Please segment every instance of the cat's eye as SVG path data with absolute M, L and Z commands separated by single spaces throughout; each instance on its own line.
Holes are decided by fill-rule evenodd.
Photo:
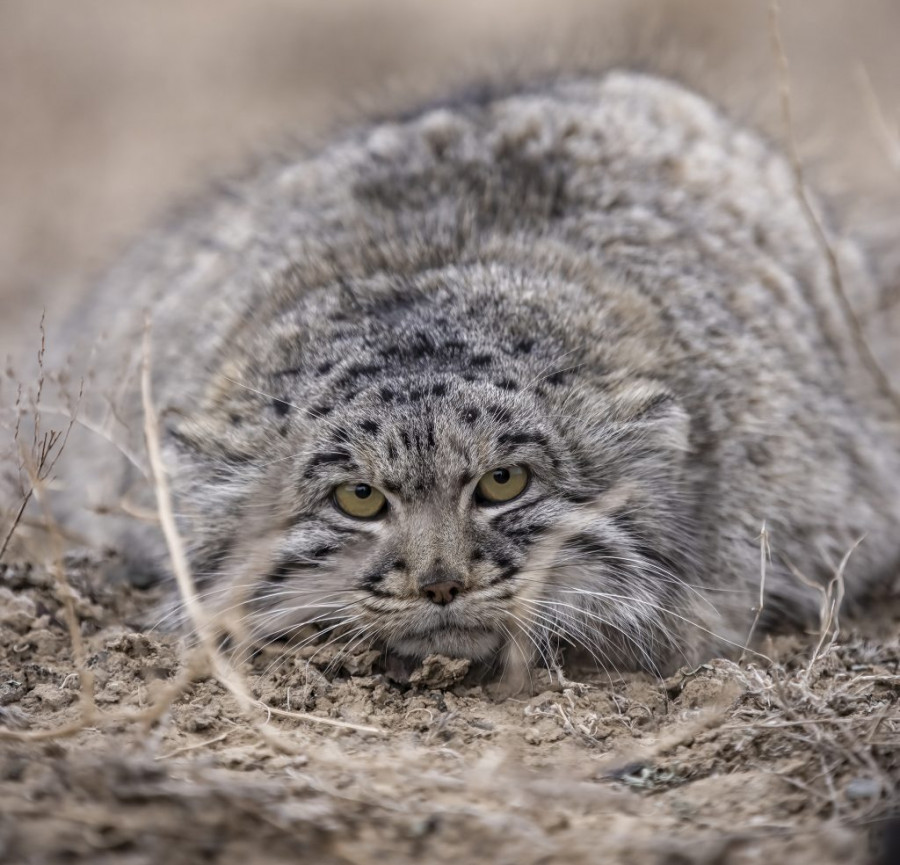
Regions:
M 482 503 L 494 504 L 507 502 L 519 496 L 526 489 L 530 476 L 528 470 L 521 466 L 508 466 L 494 469 L 484 474 L 478 482 L 475 493 L 476 500 Z
M 334 491 L 333 498 L 336 505 L 344 514 L 360 519 L 373 519 L 382 515 L 386 508 L 387 503 L 384 494 L 377 489 L 365 483 L 349 483 L 337 486 Z

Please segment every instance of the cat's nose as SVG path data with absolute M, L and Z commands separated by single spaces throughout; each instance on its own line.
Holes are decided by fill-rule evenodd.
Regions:
M 421 587 L 421 594 L 433 603 L 443 606 L 452 602 L 460 595 L 463 589 L 462 584 L 456 581 L 449 580 L 445 581 L 432 583 Z

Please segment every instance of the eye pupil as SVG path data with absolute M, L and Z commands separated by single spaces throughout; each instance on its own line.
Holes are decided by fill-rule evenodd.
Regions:
M 338 485 L 333 491 L 332 500 L 336 507 L 345 514 L 360 519 L 377 519 L 388 511 L 388 504 L 383 493 L 375 487 L 365 483 L 351 483 Z
M 477 504 L 498 504 L 511 501 L 521 495 L 528 485 L 530 475 L 526 467 L 516 465 L 494 469 L 485 473 L 478 482 L 474 494 Z

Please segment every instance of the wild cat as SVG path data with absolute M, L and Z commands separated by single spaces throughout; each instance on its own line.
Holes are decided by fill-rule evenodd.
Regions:
M 236 607 L 254 640 L 306 635 L 312 622 L 323 634 L 370 642 L 406 659 L 438 653 L 492 663 L 507 657 L 513 645 L 545 662 L 566 646 L 584 651 L 604 667 L 665 671 L 745 640 L 759 590 L 760 528 L 766 525 L 772 552 L 765 583 L 766 618 L 803 619 L 819 600 L 792 572 L 825 581 L 862 537 L 844 569 L 847 596 L 858 599 L 895 569 L 900 555 L 900 453 L 896 412 L 861 359 L 831 284 L 828 262 L 784 156 L 701 97 L 667 79 L 617 70 L 517 87 L 479 90 L 357 127 L 313 153 L 288 155 L 202 200 L 184 215 L 143 240 L 110 271 L 68 332 L 95 349 L 87 390 L 116 405 L 110 427 L 134 454 L 140 450 L 142 412 L 137 378 L 145 310 L 151 321 L 153 394 L 164 425 L 165 455 L 192 567 L 212 609 Z M 148 492 L 140 473 L 99 437 L 75 430 L 60 498 L 75 528 L 113 538 L 135 569 L 166 562 L 159 530 L 107 512 Z M 863 301 L 875 291 L 860 251 L 847 239 L 835 241 L 847 292 Z

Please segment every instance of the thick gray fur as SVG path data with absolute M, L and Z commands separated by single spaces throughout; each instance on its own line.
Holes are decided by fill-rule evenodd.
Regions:
M 115 401 L 114 436 L 140 454 L 142 417 L 137 380 L 144 309 L 151 310 L 154 398 L 166 432 L 166 457 L 194 570 L 213 604 L 240 604 L 240 617 L 255 638 L 291 637 L 311 620 L 414 658 L 436 651 L 491 661 L 517 648 L 549 662 L 558 645 L 575 644 L 607 666 L 665 670 L 745 640 L 760 586 L 760 529 L 765 523 L 773 550 L 766 577 L 766 612 L 804 621 L 820 601 L 791 571 L 823 583 L 859 539 L 844 571 L 848 598 L 860 598 L 895 571 L 900 553 L 900 446 L 895 412 L 861 362 L 831 286 L 827 259 L 797 198 L 794 175 L 783 156 L 700 97 L 667 80 L 615 70 L 604 75 L 458 99 L 357 129 L 313 154 L 270 163 L 253 177 L 220 191 L 137 247 L 110 271 L 71 335 L 93 348 L 82 366 L 94 369 L 86 413 Z M 138 473 L 101 438 L 84 430 L 69 444 L 66 506 L 72 526 L 94 537 L 115 535 L 134 561 L 165 562 L 159 528 L 85 510 L 84 499 L 107 506 L 152 502 Z M 508 505 L 480 507 L 471 494 L 480 474 L 510 463 L 530 466 L 534 478 L 525 494 Z M 347 480 L 384 489 L 391 507 L 384 520 L 361 522 L 337 512 L 330 491 Z M 877 291 L 853 242 L 836 240 L 844 283 L 853 301 L 865 308 Z M 437 577 L 462 583 L 463 595 L 444 607 L 427 602 L 419 587 Z

